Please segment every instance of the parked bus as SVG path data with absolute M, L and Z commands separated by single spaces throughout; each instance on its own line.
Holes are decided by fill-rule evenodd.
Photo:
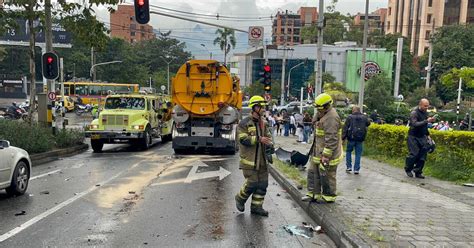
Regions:
M 111 93 L 135 93 L 139 92 L 139 84 L 125 84 L 115 83 L 93 82 L 64 82 L 64 92 L 65 96 L 69 96 L 75 99 L 79 96 L 82 100 L 83 104 L 93 104 L 91 105 L 101 104 L 107 95 Z

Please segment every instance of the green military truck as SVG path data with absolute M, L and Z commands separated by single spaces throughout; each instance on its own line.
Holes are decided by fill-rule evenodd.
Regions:
M 86 132 L 86 137 L 91 137 L 91 146 L 95 152 L 101 152 L 104 144 L 129 142 L 134 146 L 138 146 L 143 149 L 148 149 L 152 144 L 154 138 L 161 138 L 162 142 L 172 141 L 172 133 L 173 121 L 171 117 L 172 104 L 168 96 L 160 95 L 152 95 L 135 93 L 133 94 L 127 94 L 111 95 L 106 98 L 104 108 L 100 113 L 97 119 L 94 119 Z

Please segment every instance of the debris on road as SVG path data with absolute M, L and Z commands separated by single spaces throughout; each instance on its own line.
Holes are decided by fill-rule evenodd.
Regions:
M 24 211 L 19 212 L 21 213 L 16 213 L 15 216 L 26 215 L 26 211 L 22 210 Z
M 50 192 L 48 191 L 42 191 L 40 192 L 41 196 L 43 194 L 50 194 Z
M 137 192 L 133 191 L 130 191 L 127 193 L 131 194 L 135 194 Z
M 463 186 L 470 187 L 474 187 L 474 183 L 464 183 Z
M 68 181 L 72 178 L 66 178 L 65 181 Z
M 296 235 L 304 237 L 308 239 L 312 238 L 313 237 L 313 233 L 309 228 L 302 226 L 289 225 L 285 225 L 284 227 L 283 225 L 284 230 L 291 234 L 292 235 Z

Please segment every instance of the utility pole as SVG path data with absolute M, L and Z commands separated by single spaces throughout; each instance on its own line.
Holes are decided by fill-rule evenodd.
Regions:
M 64 98 L 65 100 L 64 95 L 64 62 L 62 56 L 60 59 L 60 88 L 61 98 L 63 102 L 64 103 Z M 64 104 L 63 103 L 63 106 L 64 108 Z
M 285 102 L 285 80 L 286 60 L 286 56 L 287 50 L 286 46 L 287 40 L 287 36 L 288 16 L 288 10 L 286 10 L 285 16 L 284 35 L 284 47 L 282 63 L 282 67 L 281 86 L 281 96 L 280 105 L 283 106 Z M 288 94 L 289 96 L 289 91 Z
M 428 90 L 430 86 L 430 81 L 432 66 L 432 50 L 433 52 L 432 40 L 430 40 L 429 49 L 429 57 L 427 69 L 427 74 L 426 78 L 425 89 Z M 433 19 L 432 26 L 432 30 L 431 37 L 432 37 L 435 30 L 435 19 Z
M 51 0 L 45 0 L 45 38 L 46 52 L 52 52 L 52 30 L 51 9 Z M 54 81 L 52 80 L 47 80 L 47 91 L 49 92 L 53 92 L 55 91 L 54 86 Z
M 398 38 L 397 47 L 397 51 L 396 60 L 397 58 L 396 65 L 395 81 L 394 92 L 394 97 L 397 98 L 399 94 L 400 73 L 401 69 L 402 54 L 403 46 L 403 38 Z
M 317 46 L 318 44 L 317 51 L 317 74 L 315 78 L 315 92 L 316 90 L 314 97 L 322 93 L 322 57 L 323 39 L 323 35 L 324 13 L 324 0 L 320 0 L 319 3 L 319 7 L 318 26 L 318 41 Z
M 460 72 L 459 78 L 458 93 L 457 101 L 456 118 L 456 123 L 459 123 L 459 118 L 458 118 L 460 111 L 461 94 L 462 90 L 462 73 Z M 462 72 L 463 68 L 461 68 L 461 70 Z
M 369 0 L 366 0 L 365 14 L 364 25 L 363 42 L 362 57 L 360 75 L 360 79 L 359 100 L 359 105 L 361 112 L 362 114 L 363 112 L 364 91 L 365 89 L 365 73 L 366 53 L 367 46 L 368 26 L 368 22 L 369 24 L 368 18 L 369 4 Z
M 91 72 L 92 70 L 91 74 L 91 78 L 93 82 L 96 80 L 96 76 L 95 69 L 93 68 L 95 63 L 94 54 L 94 47 L 91 47 Z

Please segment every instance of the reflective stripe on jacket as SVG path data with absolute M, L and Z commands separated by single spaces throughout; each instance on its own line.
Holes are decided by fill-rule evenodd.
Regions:
M 258 121 L 257 123 L 253 120 L 252 116 L 248 116 L 239 122 L 238 129 L 238 139 L 240 151 L 240 169 L 258 169 L 262 165 L 266 163 L 264 152 L 264 145 L 258 142 L 258 137 L 264 136 L 272 138 L 268 124 L 263 118 L 260 120 L 263 124 L 263 128 L 258 126 Z
M 315 128 L 315 140 L 316 144 L 313 150 L 312 157 L 314 163 L 319 164 L 322 156 L 329 157 L 330 159 L 329 165 L 337 165 L 341 160 L 343 155 L 342 150 L 342 124 L 340 118 L 335 109 L 331 107 L 326 114 L 319 119 L 316 123 Z

